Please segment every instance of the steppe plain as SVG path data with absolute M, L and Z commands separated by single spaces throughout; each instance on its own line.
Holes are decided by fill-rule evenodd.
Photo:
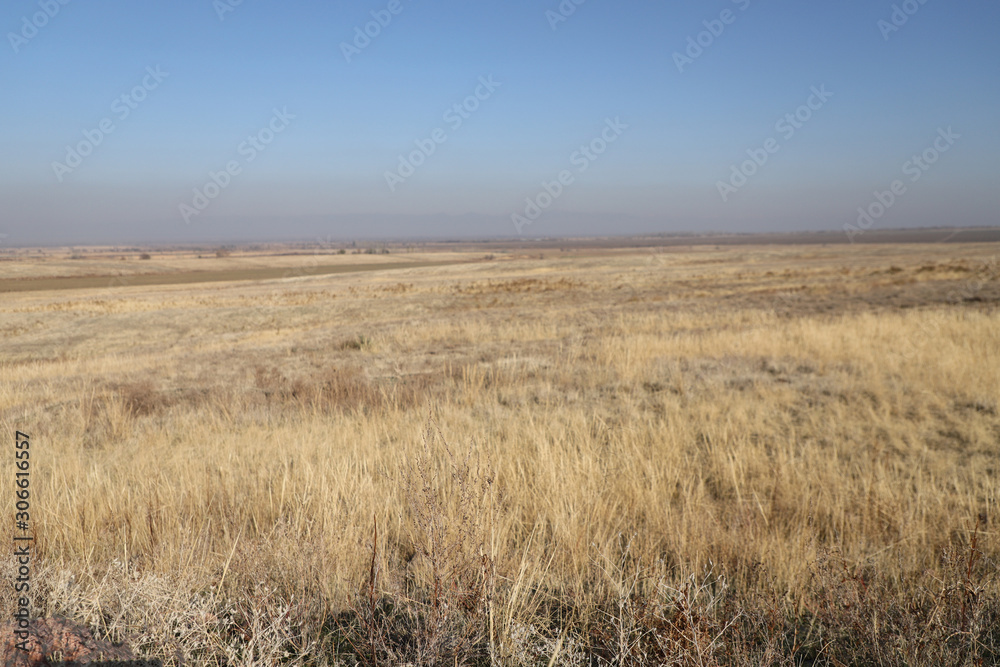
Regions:
M 1000 242 L 941 235 L 941 242 L 887 235 L 874 244 L 766 238 L 460 244 L 316 245 L 215 248 L 53 248 L 0 253 L 0 428 L 11 443 L 19 429 L 32 441 L 33 605 L 39 615 L 68 617 L 165 664 L 718 665 L 799 664 L 974 665 L 1000 661 L 1000 535 Z M 14 476 L 0 476 L 7 525 L 14 526 Z M 18 601 L 6 585 L 0 603 L 9 618 Z

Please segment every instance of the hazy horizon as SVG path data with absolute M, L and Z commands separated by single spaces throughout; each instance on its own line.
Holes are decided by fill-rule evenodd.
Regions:
M 665 233 L 736 233 L 841 230 L 847 237 L 890 228 L 996 226 L 1000 197 L 990 163 L 1000 151 L 997 29 L 1000 7 L 978 3 L 852 1 L 836 5 L 738 0 L 662 5 L 575 0 L 419 4 L 408 0 L 275 4 L 242 0 L 184 0 L 170 5 L 140 6 L 103 1 L 33 0 L 6 4 L 0 12 L 6 43 L 0 77 L 10 100 L 0 110 L 0 246 L 415 238 L 518 238 Z

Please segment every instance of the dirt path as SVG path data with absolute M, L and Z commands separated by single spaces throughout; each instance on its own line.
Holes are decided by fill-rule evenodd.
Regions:
M 117 287 L 186 284 L 251 280 L 264 280 L 372 271 L 445 266 L 466 263 L 470 260 L 451 260 L 381 263 L 324 265 L 309 267 L 270 267 L 264 268 L 146 274 L 123 276 L 106 275 L 12 279 L 0 279 L 0 293 L 49 290 L 90 289 Z

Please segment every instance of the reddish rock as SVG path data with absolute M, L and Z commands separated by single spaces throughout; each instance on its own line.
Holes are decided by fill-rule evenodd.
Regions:
M 134 656 L 128 645 L 116 646 L 108 642 L 97 640 L 86 627 L 59 618 L 33 619 L 28 625 L 27 652 L 16 646 L 24 640 L 16 634 L 19 629 L 16 621 L 0 624 L 0 646 L 3 652 L 3 667 L 47 667 L 52 664 L 69 663 L 85 664 L 93 662 L 135 660 Z

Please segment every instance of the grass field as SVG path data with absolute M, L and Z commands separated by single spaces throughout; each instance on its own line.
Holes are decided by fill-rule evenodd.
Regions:
M 32 603 L 39 614 L 71 617 L 166 664 L 715 665 L 803 664 L 968 665 L 1000 663 L 1000 587 L 998 583 L 1000 470 L 1000 244 L 931 244 L 686 246 L 578 252 L 432 252 L 379 256 L 156 256 L 146 262 L 113 258 L 17 257 L 0 264 L 0 283 L 90 277 L 98 287 L 10 291 L 0 297 L 0 428 L 31 435 L 32 517 L 39 559 L 33 562 Z M 7 526 L 15 523 L 13 474 L 0 477 Z M 198 270 L 258 280 L 186 282 Z M 143 284 L 140 275 L 172 273 L 171 284 Z M 5 586 L 1 609 L 9 618 L 18 602 Z

